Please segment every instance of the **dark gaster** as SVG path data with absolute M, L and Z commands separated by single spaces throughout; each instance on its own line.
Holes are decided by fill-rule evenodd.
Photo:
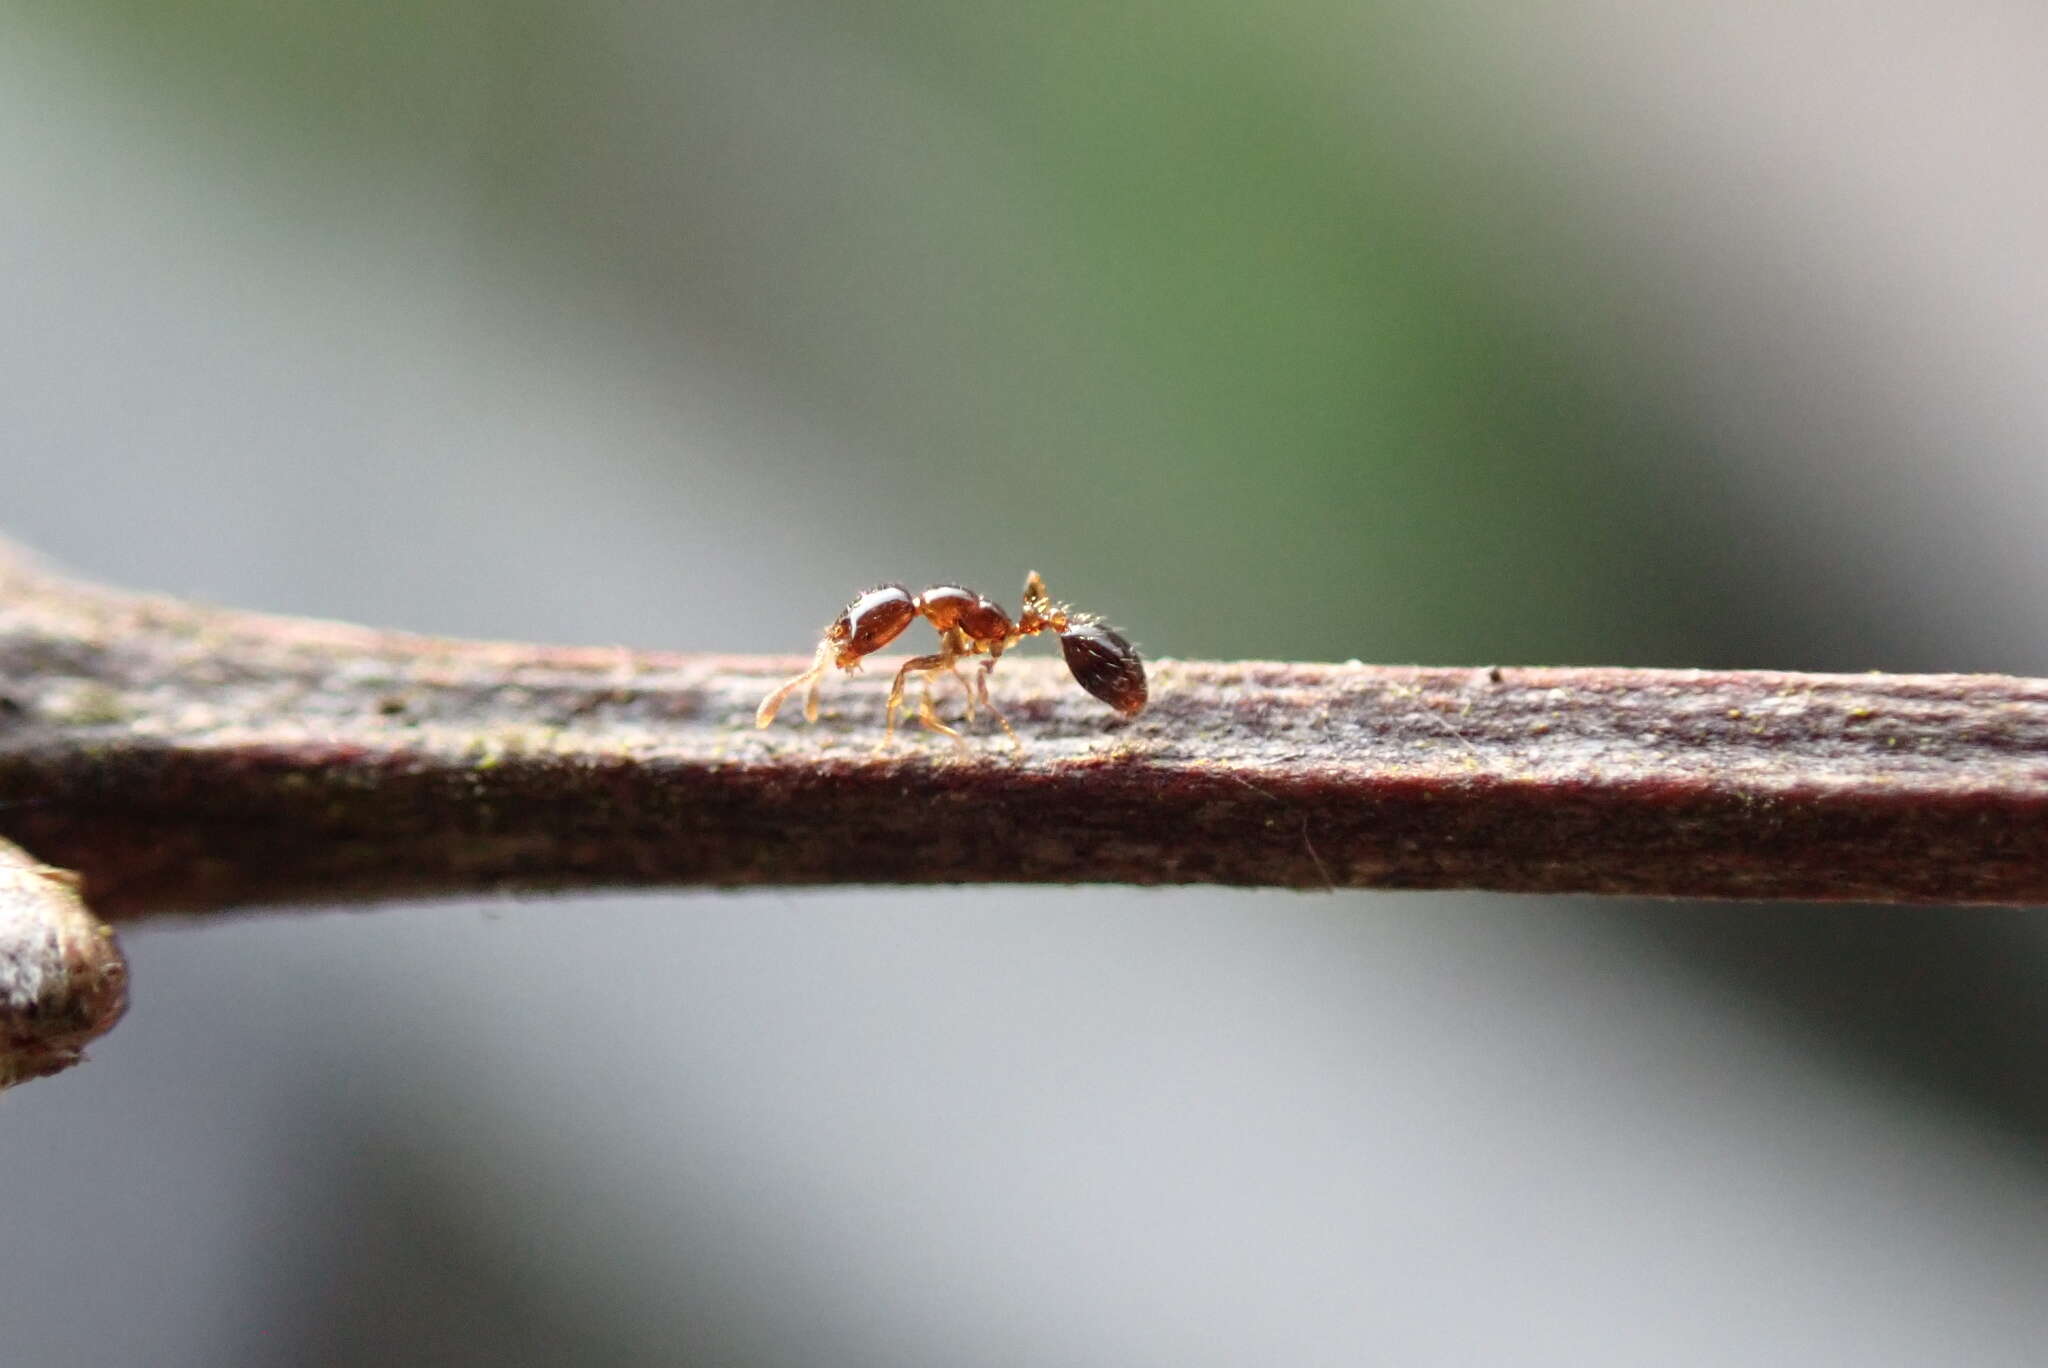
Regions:
M 1084 689 L 1125 716 L 1136 715 L 1147 703 L 1147 683 L 1142 660 L 1134 648 L 1118 633 L 1100 622 L 1075 622 L 1060 634 L 1061 648 L 1071 672 Z

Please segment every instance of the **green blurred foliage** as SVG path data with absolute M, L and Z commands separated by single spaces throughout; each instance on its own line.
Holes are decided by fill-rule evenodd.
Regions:
M 27 18 L 167 97 L 312 231 L 402 187 L 432 186 L 490 288 L 540 293 L 632 337 L 654 367 L 683 364 L 683 344 L 726 358 L 846 445 L 841 469 L 801 470 L 771 451 L 761 461 L 788 499 L 768 516 L 872 546 L 880 573 L 959 575 L 997 586 L 1036 564 L 1062 593 L 1132 625 L 1148 649 L 1179 654 L 1494 661 L 1696 661 L 1713 604 L 1670 559 L 1715 545 L 1704 506 L 1648 479 L 1630 450 L 1671 439 L 1629 383 L 1596 286 L 1578 295 L 1539 284 L 1562 232 L 1537 175 L 1500 162 L 1453 119 L 1467 76 L 1415 16 L 1332 5 L 620 7 L 547 3 L 102 3 L 46 8 Z

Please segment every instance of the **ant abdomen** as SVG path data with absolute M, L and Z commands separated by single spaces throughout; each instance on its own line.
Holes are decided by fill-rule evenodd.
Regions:
M 918 615 L 917 604 L 907 589 L 899 584 L 886 584 L 866 591 L 853 600 L 827 631 L 826 639 L 835 648 L 837 664 L 843 669 L 886 645 L 902 633 Z
M 1071 623 L 1059 636 L 1063 655 L 1074 678 L 1086 691 L 1125 716 L 1133 716 L 1145 708 L 1148 693 L 1143 661 L 1134 647 L 1118 633 L 1101 622 L 1083 621 Z

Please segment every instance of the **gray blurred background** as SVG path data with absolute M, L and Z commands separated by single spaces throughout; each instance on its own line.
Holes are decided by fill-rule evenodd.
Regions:
M 2048 12 L 2024 3 L 1442 4 L 745 6 L 76 0 L 0 5 L 0 430 L 6 531 L 83 573 L 223 601 L 453 634 L 799 653 L 852 590 L 953 576 L 1011 599 L 1027 567 L 1162 655 L 2047 672 Z M 486 901 L 134 929 L 135 1008 L 87 1068 L 0 1100 L 10 1210 L 0 1235 L 0 1363 L 44 1365 L 2035 1363 L 2048 1328 L 2048 938 L 2036 913 L 1587 903 L 1535 898 L 974 889 Z M 634 947 L 615 1001 L 562 990 L 598 944 Z

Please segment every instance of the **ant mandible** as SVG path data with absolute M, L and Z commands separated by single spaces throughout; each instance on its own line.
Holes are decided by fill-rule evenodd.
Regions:
M 1002 654 L 1024 637 L 1051 630 L 1058 635 L 1068 669 L 1084 689 L 1126 717 L 1139 713 L 1147 703 L 1147 683 L 1141 656 L 1121 635 L 1091 615 L 1079 614 L 1049 598 L 1041 577 L 1034 571 L 1027 576 L 1020 613 L 1014 623 L 999 605 L 977 592 L 953 585 L 935 585 L 914 596 L 901 584 L 890 583 L 862 592 L 824 632 L 811 666 L 770 693 L 757 709 L 756 727 L 767 728 L 790 693 L 807 686 L 805 719 L 816 721 L 820 680 L 829 667 L 857 671 L 863 658 L 890 643 L 918 617 L 926 618 L 940 634 L 939 652 L 911 658 L 898 669 L 888 697 L 884 749 L 890 744 L 906 681 L 913 672 L 924 676 L 918 718 L 927 728 L 958 739 L 960 733 L 940 720 L 932 707 L 931 677 L 950 669 L 967 689 L 969 719 L 977 700 L 993 714 L 1014 743 L 1018 740 L 1007 719 L 989 700 L 987 678 Z M 970 689 L 959 671 L 962 659 L 984 657 Z

